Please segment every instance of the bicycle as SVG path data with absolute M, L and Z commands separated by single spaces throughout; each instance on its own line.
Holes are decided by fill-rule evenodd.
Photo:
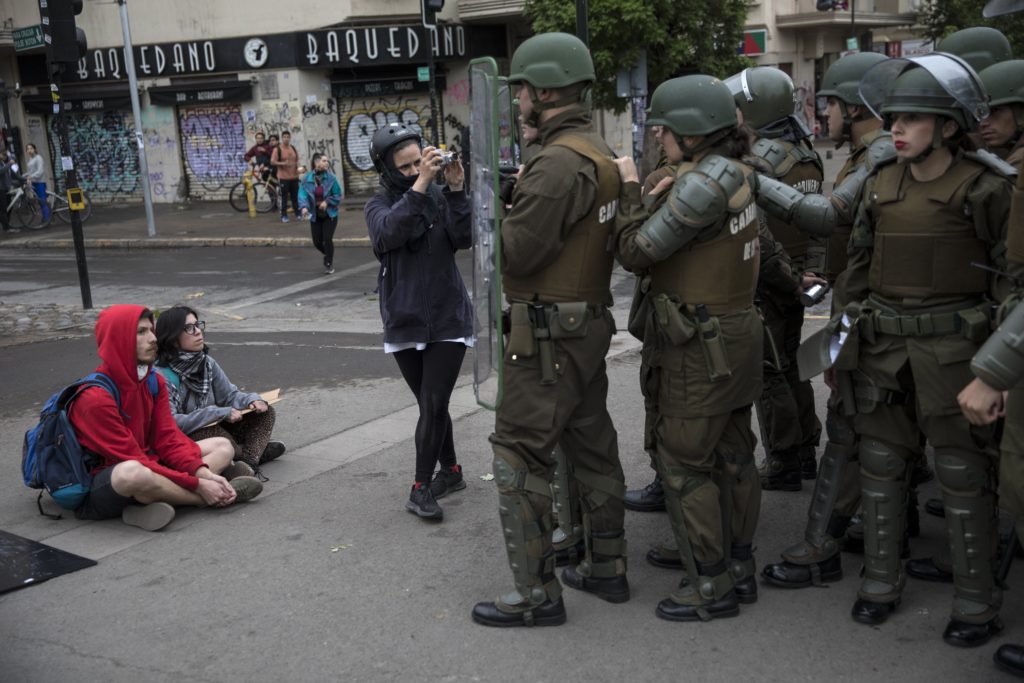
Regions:
M 51 191 L 47 191 L 47 203 L 50 208 L 51 216 L 55 216 L 66 224 L 71 224 L 71 210 L 66 195 L 62 195 Z M 82 193 L 85 204 L 85 208 L 78 211 L 80 220 L 83 224 L 91 216 L 92 206 L 91 200 L 83 189 Z
M 41 204 L 33 189 L 24 181 L 16 177 L 13 181 L 13 187 L 8 193 L 10 200 L 6 208 L 13 227 L 39 230 L 49 225 L 51 218 L 43 219 Z M 29 191 L 24 190 L 29 186 Z
M 276 209 L 278 204 L 278 189 L 279 185 L 277 177 L 269 174 L 265 182 L 262 178 L 261 167 L 257 166 L 256 170 L 252 172 L 251 180 L 255 206 L 257 213 L 267 213 Z M 246 194 L 245 181 L 244 177 L 230 190 L 229 199 L 232 207 L 239 212 L 248 212 L 248 200 Z

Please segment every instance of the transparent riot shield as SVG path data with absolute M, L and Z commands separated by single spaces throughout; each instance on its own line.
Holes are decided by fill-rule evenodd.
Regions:
M 502 401 L 504 341 L 502 321 L 501 254 L 500 226 L 502 210 L 499 188 L 500 173 L 499 136 L 500 121 L 498 92 L 501 85 L 496 62 L 490 57 L 472 60 L 469 69 L 470 93 L 470 184 L 472 195 L 473 262 L 472 293 L 476 342 L 474 349 L 474 388 L 477 402 L 484 407 L 495 411 Z
M 865 103 L 878 118 L 883 118 L 882 109 L 886 102 L 886 98 L 895 80 L 907 69 L 915 65 L 922 67 L 930 73 L 951 98 L 955 99 L 966 111 L 975 124 L 989 115 L 988 96 L 975 71 L 964 61 L 958 57 L 947 53 L 936 52 L 916 57 L 890 59 L 877 63 L 865 73 L 859 85 L 859 94 Z
M 500 77 L 498 90 L 499 146 L 499 157 L 500 169 L 502 173 L 516 173 L 521 162 L 520 134 L 518 119 L 518 109 L 515 104 L 513 89 L 507 82 L 506 77 Z

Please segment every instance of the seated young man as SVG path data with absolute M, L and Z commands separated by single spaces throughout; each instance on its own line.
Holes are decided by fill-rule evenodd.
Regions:
M 99 458 L 100 464 L 92 470 L 93 481 L 90 493 L 75 513 L 79 519 L 109 519 L 120 515 L 124 522 L 151 531 L 161 529 L 174 519 L 176 505 L 223 507 L 252 499 L 262 491 L 262 485 L 245 463 L 232 463 L 234 448 L 226 438 L 213 438 L 195 443 L 179 430 L 171 414 L 166 386 L 162 377 L 157 377 L 158 391 L 154 398 L 147 379 L 158 352 L 152 312 L 139 305 L 114 305 L 101 312 L 94 330 L 102 363 L 96 370 L 112 377 L 121 395 L 118 406 L 109 392 L 99 387 L 88 388 L 70 405 L 69 418 L 83 449 Z

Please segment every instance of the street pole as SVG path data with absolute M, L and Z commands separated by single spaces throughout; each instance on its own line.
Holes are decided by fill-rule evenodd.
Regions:
M 61 155 L 60 162 L 65 182 L 65 192 L 70 196 L 69 190 L 79 188 L 71 150 L 68 142 L 67 117 L 64 112 L 60 94 L 61 75 L 65 67 L 64 64 L 51 63 L 51 95 L 58 138 L 58 147 Z M 73 240 L 83 308 L 87 310 L 93 307 L 88 273 L 80 212 L 72 209 L 70 212 Z
M 855 22 L 855 0 L 850 0 L 851 20 L 851 37 L 856 38 L 857 36 Z M 859 49 L 859 42 L 858 47 Z
M 147 232 L 149 237 L 155 237 L 156 233 L 147 157 L 141 123 L 141 113 L 128 15 L 127 13 L 126 0 L 118 0 L 123 35 L 125 62 L 128 74 L 131 102 L 132 106 L 139 164 L 144 196 L 144 203 L 147 221 Z
M 15 159 L 20 157 L 19 150 L 12 149 L 13 143 L 11 118 L 10 118 L 8 98 L 9 94 L 4 79 L 0 78 L 0 109 L 1 107 L 4 120 L 4 143 L 7 151 L 15 155 Z
M 585 45 L 589 47 L 589 43 L 587 9 L 587 0 L 576 0 L 576 35 Z

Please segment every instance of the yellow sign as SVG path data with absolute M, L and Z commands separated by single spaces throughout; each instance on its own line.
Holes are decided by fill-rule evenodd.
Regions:
M 82 211 L 86 209 L 86 205 L 83 190 L 80 188 L 69 188 L 67 191 L 68 204 L 70 209 L 74 211 Z

